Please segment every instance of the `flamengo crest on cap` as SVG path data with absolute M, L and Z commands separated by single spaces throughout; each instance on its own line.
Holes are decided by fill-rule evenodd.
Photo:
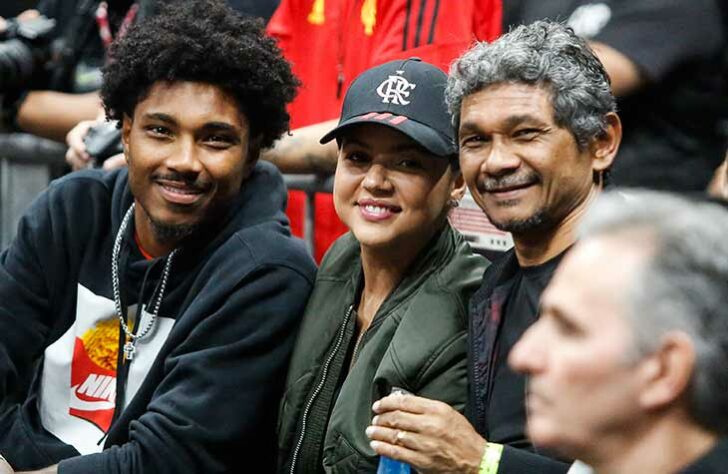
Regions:
M 379 96 L 383 98 L 383 103 L 391 103 L 395 105 L 409 105 L 410 101 L 406 100 L 409 96 L 411 91 L 417 86 L 400 75 L 405 71 L 398 70 L 400 71 L 396 71 L 397 75 L 391 75 L 379 85 L 376 91 Z

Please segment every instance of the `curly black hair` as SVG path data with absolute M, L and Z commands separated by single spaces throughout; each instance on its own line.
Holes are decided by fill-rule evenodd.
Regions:
M 161 7 L 158 14 L 130 28 L 127 34 L 111 46 L 109 63 L 103 68 L 103 83 L 101 94 L 108 119 L 120 120 L 125 116 L 132 117 L 137 104 L 145 98 L 152 85 L 160 81 L 188 81 L 208 83 L 220 87 L 237 99 L 239 107 L 249 120 L 252 137 L 259 136 L 262 148 L 267 148 L 289 128 L 289 116 L 285 107 L 295 96 L 299 83 L 274 40 L 265 35 L 262 21 L 244 17 L 227 6 L 223 0 L 187 0 L 170 2 Z

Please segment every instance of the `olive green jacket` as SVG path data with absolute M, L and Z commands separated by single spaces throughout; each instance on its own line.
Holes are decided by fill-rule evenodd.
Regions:
M 365 431 L 372 418 L 371 405 L 396 386 L 421 396 L 444 401 L 462 412 L 467 398 L 467 373 L 466 350 L 468 300 L 479 284 L 488 261 L 475 255 L 459 233 L 446 226 L 423 251 L 398 286 L 381 305 L 370 326 L 357 343 L 355 310 L 361 276 L 360 245 L 351 234 L 346 234 L 333 245 L 322 262 L 305 314 L 293 354 L 279 416 L 279 473 L 347 473 L 376 472 L 378 458 L 370 447 Z

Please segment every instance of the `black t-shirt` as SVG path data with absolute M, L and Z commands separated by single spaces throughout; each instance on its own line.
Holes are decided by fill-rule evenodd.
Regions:
M 619 112 L 623 122 L 623 140 L 613 167 L 614 183 L 621 186 L 638 186 L 679 191 L 703 191 L 723 157 L 726 143 L 721 124 L 728 119 L 728 80 L 726 76 L 728 35 L 718 0 L 511 0 L 503 3 L 505 28 L 546 18 L 565 21 L 581 36 L 607 45 L 625 55 L 640 68 L 649 82 L 638 91 L 618 99 Z
M 490 430 L 490 441 L 521 448 L 530 448 L 530 443 L 525 434 L 526 415 L 525 410 L 525 377 L 512 371 L 507 362 L 508 355 L 513 347 L 530 325 L 537 321 L 539 300 L 543 291 L 548 284 L 563 255 L 562 254 L 541 265 L 529 267 L 521 267 L 506 284 L 511 286 L 503 311 L 503 321 L 499 330 L 498 343 L 496 350 L 495 371 L 490 400 L 487 411 L 488 423 Z

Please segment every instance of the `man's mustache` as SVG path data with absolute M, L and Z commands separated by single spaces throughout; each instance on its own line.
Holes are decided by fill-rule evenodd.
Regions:
M 159 173 L 152 175 L 152 180 L 157 181 L 170 181 L 184 184 L 185 188 L 200 192 L 203 192 L 207 190 L 211 187 L 211 183 L 203 179 L 200 179 L 199 176 L 195 177 L 189 176 L 176 172 L 167 172 L 165 173 Z
M 482 191 L 489 192 L 493 192 L 511 189 L 520 188 L 539 183 L 540 181 L 540 176 L 534 171 L 530 171 L 517 174 L 513 174 L 497 177 L 485 177 L 479 182 L 479 187 Z

